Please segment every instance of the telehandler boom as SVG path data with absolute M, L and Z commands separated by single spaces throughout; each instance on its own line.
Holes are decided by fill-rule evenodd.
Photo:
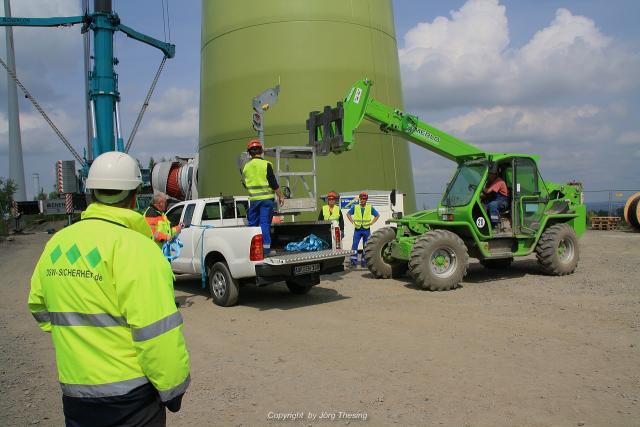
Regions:
M 372 81 L 365 79 L 355 83 L 343 101 L 334 108 L 327 106 L 323 112 L 311 112 L 307 124 L 309 143 L 319 155 L 338 154 L 354 148 L 357 129 L 365 119 L 378 124 L 382 132 L 392 133 L 457 163 L 458 167 L 437 209 L 422 211 L 389 221 L 390 226 L 375 232 L 364 247 L 368 269 L 378 278 L 387 278 L 404 274 L 408 269 L 416 284 L 427 290 L 447 290 L 457 288 L 466 274 L 469 256 L 477 258 L 487 268 L 507 268 L 515 257 L 528 255 L 535 251 L 543 272 L 554 275 L 571 274 L 577 266 L 579 255 L 578 237 L 585 232 L 586 216 L 581 183 L 558 184 L 544 181 L 538 171 L 538 156 L 521 154 L 488 152 L 460 140 L 420 120 L 415 116 L 380 103 L 371 97 Z M 493 228 L 484 203 L 487 198 L 483 191 L 491 171 L 503 179 L 509 190 L 508 202 L 499 215 L 498 225 Z

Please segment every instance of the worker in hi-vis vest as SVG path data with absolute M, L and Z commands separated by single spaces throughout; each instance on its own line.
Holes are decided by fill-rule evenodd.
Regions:
M 153 426 L 166 424 L 166 407 L 174 413 L 180 409 L 182 398 L 190 382 L 189 359 L 182 330 L 182 318 L 174 302 L 173 277 L 170 265 L 152 239 L 149 226 L 141 215 L 134 211 L 137 191 L 142 183 L 138 162 L 123 152 L 107 152 L 97 157 L 91 166 L 86 183 L 94 201 L 81 215 L 81 220 L 55 234 L 46 245 L 32 276 L 28 307 L 42 330 L 51 333 L 62 392 L 63 408 L 67 426 Z
M 167 206 L 167 197 L 164 193 L 156 192 L 153 196 L 153 203 L 145 210 L 144 217 L 151 229 L 154 241 L 161 247 L 163 246 L 165 242 L 170 241 L 174 236 L 180 232 L 182 228 L 181 224 L 172 227 L 165 213 Z
M 368 195 L 365 191 L 359 194 L 359 203 L 351 207 L 347 215 L 348 220 L 354 225 L 354 231 L 352 249 L 357 252 L 351 256 L 351 266 L 357 266 L 358 262 L 358 253 L 361 253 L 361 266 L 366 268 L 366 262 L 364 256 L 364 251 L 358 251 L 359 241 L 363 241 L 362 247 L 364 248 L 370 235 L 370 228 L 380 217 L 376 209 L 374 208 L 368 203 Z
M 339 203 L 337 204 L 339 197 L 337 193 L 332 191 L 327 194 L 327 205 L 322 206 L 322 208 L 319 213 L 318 220 L 329 221 L 337 221 L 342 235 L 344 235 L 344 222 L 342 213 L 340 209 Z
M 275 207 L 274 196 L 277 196 L 278 202 L 281 206 L 284 204 L 284 196 L 280 189 L 274 173 L 272 164 L 262 158 L 263 148 L 259 140 L 250 140 L 247 146 L 247 151 L 252 159 L 246 163 L 242 169 L 243 183 L 249 194 L 249 207 L 247 215 L 249 226 L 260 226 L 263 238 L 263 246 L 264 254 L 268 255 L 271 250 L 271 240 L 270 231 L 271 223 Z

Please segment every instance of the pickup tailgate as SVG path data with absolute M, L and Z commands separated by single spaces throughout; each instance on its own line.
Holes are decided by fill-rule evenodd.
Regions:
M 266 258 L 263 262 L 255 265 L 257 284 L 264 285 L 279 281 L 284 281 L 294 278 L 303 278 L 306 276 L 318 276 L 322 274 L 330 274 L 344 270 L 344 265 L 345 257 L 351 255 L 354 251 L 350 250 L 334 249 L 321 250 L 323 251 L 287 253 Z

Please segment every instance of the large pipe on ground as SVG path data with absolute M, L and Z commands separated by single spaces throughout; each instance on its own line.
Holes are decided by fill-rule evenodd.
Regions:
M 625 204 L 624 211 L 624 217 L 626 222 L 631 226 L 638 231 L 640 231 L 640 192 L 633 195 L 629 198 Z

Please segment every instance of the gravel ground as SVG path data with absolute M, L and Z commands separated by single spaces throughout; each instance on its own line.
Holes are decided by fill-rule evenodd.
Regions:
M 169 414 L 169 425 L 182 426 L 228 425 L 333 425 L 337 424 L 483 426 L 639 426 L 640 418 L 640 234 L 620 232 L 588 232 L 581 240 L 581 259 L 576 273 L 562 278 L 540 275 L 534 257 L 517 260 L 511 269 L 492 273 L 473 261 L 461 289 L 436 294 L 415 289 L 408 280 L 376 280 L 364 269 L 329 276 L 306 296 L 292 296 L 282 284 L 262 288 L 242 288 L 239 306 L 224 309 L 213 305 L 197 280 L 177 280 L 176 289 L 185 321 L 185 333 L 191 355 L 193 381 L 179 414 Z M 64 425 L 51 339 L 39 330 L 25 307 L 31 273 L 48 235 L 31 233 L 0 244 L 0 319 L 0 420 L 3 425 Z M 299 418 L 283 422 L 279 417 Z

